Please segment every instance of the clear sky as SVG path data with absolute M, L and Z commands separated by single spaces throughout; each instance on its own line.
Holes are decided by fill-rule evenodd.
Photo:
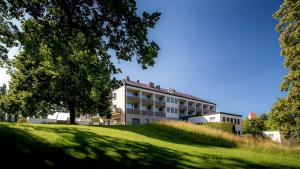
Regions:
M 279 0 L 189 0 L 138 0 L 138 7 L 139 11 L 145 10 L 149 12 L 158 11 L 162 13 L 161 18 L 155 29 L 149 31 L 149 39 L 154 40 L 158 43 L 161 49 L 154 67 L 144 70 L 135 62 L 121 62 L 116 64 L 122 69 L 123 73 L 116 76 L 121 79 L 128 75 L 133 80 L 139 80 L 146 83 L 150 81 L 160 85 L 165 88 L 173 88 L 177 91 L 184 92 L 205 99 L 215 102 L 217 105 L 217 111 L 221 111 L 241 114 L 245 117 L 251 110 L 260 113 L 268 112 L 277 98 L 283 96 L 279 88 L 282 78 L 286 73 L 286 69 L 282 67 L 283 59 L 279 54 L 280 50 L 278 39 L 279 34 L 274 29 L 277 22 L 271 15 L 279 8 L 281 1 Z M 10 79 L 5 74 L 3 68 L 0 71 L 0 83 L 6 82 Z
M 283 59 L 279 54 L 280 50 L 278 39 L 279 35 L 274 29 L 277 22 L 272 16 L 281 4 L 280 0 L 190 0 L 161 0 L 157 1 L 149 0 L 142 0 L 137 2 L 139 10 L 154 11 L 160 11 L 162 14 L 159 22 L 155 29 L 150 31 L 149 38 L 156 41 L 159 45 L 161 49 L 157 60 L 155 66 L 146 70 L 142 70 L 136 63 L 126 63 L 122 62 L 118 64 L 124 72 L 117 77 L 124 78 L 127 74 L 133 80 L 139 80 L 142 82 L 152 81 L 168 89 L 168 87 L 212 101 L 217 104 L 217 111 L 222 111 L 241 114 L 245 117 L 250 111 L 254 111 L 260 114 L 269 111 L 271 107 L 278 97 L 284 96 L 280 89 L 280 83 L 283 77 L 286 73 L 286 69 L 282 67 Z

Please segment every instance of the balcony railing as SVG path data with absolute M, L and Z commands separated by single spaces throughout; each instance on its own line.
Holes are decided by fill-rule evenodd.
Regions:
M 127 100 L 129 101 L 136 102 L 140 102 L 140 97 L 136 96 L 127 96 Z
M 142 98 L 142 103 L 148 105 L 153 105 L 153 100 L 152 99 L 148 99 Z
M 209 110 L 205 110 L 204 108 L 203 112 L 204 116 L 206 114 L 209 114 Z
M 151 110 L 142 110 L 142 115 L 153 116 L 154 114 L 155 113 Z
M 193 106 L 188 106 L 188 110 L 191 111 L 195 111 L 195 107 Z
M 139 115 L 140 113 L 140 109 L 131 109 L 127 108 L 127 113 L 130 114 L 135 114 Z
M 188 107 L 184 105 L 180 105 L 178 106 L 179 110 L 186 110 L 187 108 Z
M 155 116 L 164 117 L 166 117 L 166 114 L 163 112 L 162 112 L 158 111 L 160 112 L 155 112 Z
M 155 106 L 158 107 L 165 107 L 166 106 L 166 102 L 156 100 L 155 102 Z
M 202 113 L 202 108 L 198 107 L 196 107 L 196 112 L 198 113 Z

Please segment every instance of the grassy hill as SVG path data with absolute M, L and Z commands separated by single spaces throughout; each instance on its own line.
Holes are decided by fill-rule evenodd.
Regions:
M 101 126 L 45 125 L 0 123 L 0 141 L 1 155 L 0 159 L 1 165 L 8 164 L 13 167 L 19 166 L 37 168 L 148 168 L 300 168 L 300 149 L 280 146 L 265 140 L 256 140 L 235 136 L 212 128 L 179 122 L 161 122 L 144 125 L 136 126 Z

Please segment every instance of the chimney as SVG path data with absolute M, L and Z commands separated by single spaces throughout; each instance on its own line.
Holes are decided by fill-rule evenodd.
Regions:
M 149 87 L 150 87 L 154 88 L 154 83 L 153 82 L 149 82 Z
M 130 80 L 129 76 L 126 76 L 126 80 L 129 81 L 130 81 Z
M 160 91 L 160 85 L 158 85 L 157 84 L 156 89 L 159 89 Z

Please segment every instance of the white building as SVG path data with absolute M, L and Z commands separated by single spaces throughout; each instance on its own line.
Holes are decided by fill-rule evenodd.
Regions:
M 190 95 L 178 92 L 173 89 L 162 89 L 159 85 L 155 86 L 151 81 L 147 84 L 131 81 L 128 76 L 127 78 L 123 80 L 123 85 L 112 93 L 113 97 L 113 104 L 114 110 L 112 114 L 112 118 L 105 120 L 104 124 L 140 124 L 147 123 L 151 121 L 167 119 L 180 120 L 184 120 L 196 123 L 215 122 L 229 122 L 235 124 L 238 133 L 242 133 L 241 124 L 242 116 L 228 113 L 216 113 L 216 104 L 212 102 Z
M 281 136 L 279 131 L 263 131 L 262 133 L 264 136 L 269 138 L 273 141 L 277 143 L 281 143 L 282 139 L 281 141 Z

